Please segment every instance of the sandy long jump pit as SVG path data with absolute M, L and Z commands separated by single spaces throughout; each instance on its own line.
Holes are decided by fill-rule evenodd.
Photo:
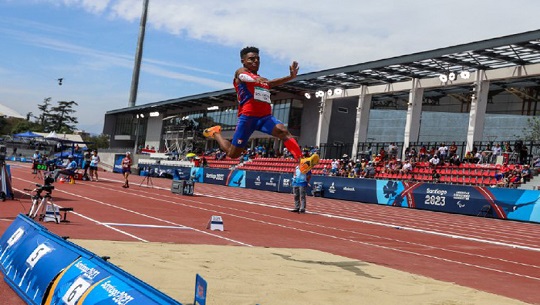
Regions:
M 207 305 L 255 305 L 341 304 L 360 305 L 499 305 L 527 304 L 522 302 L 504 297 L 441 281 L 315 250 L 232 246 L 192 245 L 84 240 L 70 240 L 100 256 L 106 255 L 111 257 L 110 262 L 130 273 L 184 304 L 193 304 L 195 280 L 197 272 L 208 282 Z

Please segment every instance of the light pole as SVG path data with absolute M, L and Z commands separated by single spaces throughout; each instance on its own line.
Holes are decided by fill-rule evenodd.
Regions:
M 134 68 L 132 78 L 128 107 L 132 107 L 135 106 L 137 95 L 139 79 L 140 69 L 142 58 L 146 24 L 148 9 L 149 0 L 143 0 L 143 10 L 141 18 L 140 27 L 136 52 L 135 59 Z

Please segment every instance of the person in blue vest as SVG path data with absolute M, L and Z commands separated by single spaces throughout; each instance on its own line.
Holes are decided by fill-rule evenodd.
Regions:
M 299 166 L 296 166 L 294 175 L 292 179 L 292 186 L 294 197 L 295 204 L 295 208 L 291 212 L 301 213 L 305 213 L 306 209 L 306 188 L 311 185 L 309 183 L 312 173 L 310 169 L 307 173 L 302 173 Z
M 63 168 L 59 168 L 54 171 L 54 179 L 56 182 L 61 174 L 66 175 L 72 177 L 77 169 L 77 163 L 72 155 L 68 155 L 68 161 L 67 165 Z

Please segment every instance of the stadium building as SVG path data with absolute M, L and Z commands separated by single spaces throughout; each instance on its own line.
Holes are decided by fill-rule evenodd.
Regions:
M 302 146 L 319 146 L 323 158 L 334 158 L 346 154 L 353 157 L 373 151 L 392 142 L 397 143 L 403 153 L 407 147 L 457 142 L 461 153 L 504 141 L 520 143 L 529 125 L 527 119 L 538 115 L 540 79 L 540 30 L 517 34 L 422 52 L 298 75 L 296 79 L 272 90 L 273 114 L 284 123 Z M 174 151 L 185 153 L 194 149 L 206 149 L 217 146 L 216 142 L 202 138 L 202 129 L 217 124 L 221 125 L 225 136 L 231 138 L 236 124 L 237 101 L 235 91 L 231 89 L 210 92 L 108 111 L 105 116 L 104 133 L 110 135 L 111 148 L 146 146 L 153 147 L 163 152 Z M 260 133 L 255 133 L 251 140 L 251 146 L 262 145 L 279 151 L 283 147 L 281 141 Z M 529 153 L 533 154 L 536 149 L 531 141 Z

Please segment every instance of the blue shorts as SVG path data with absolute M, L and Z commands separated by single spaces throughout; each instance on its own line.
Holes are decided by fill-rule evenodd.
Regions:
M 283 123 L 274 117 L 275 116 L 270 115 L 262 117 L 255 117 L 242 115 L 238 117 L 238 121 L 235 132 L 233 136 L 232 145 L 242 148 L 246 147 L 249 139 L 255 130 L 260 131 L 269 135 L 272 135 L 272 132 L 275 126 Z

